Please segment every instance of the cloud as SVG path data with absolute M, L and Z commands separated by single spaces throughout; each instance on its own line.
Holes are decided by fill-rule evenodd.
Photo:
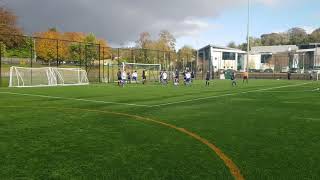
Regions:
M 119 44 L 129 42 L 136 40 L 140 32 L 147 31 L 155 35 L 161 30 L 166 29 L 178 37 L 187 36 L 194 36 L 211 28 L 215 28 L 216 26 L 203 19 L 209 18 L 214 19 L 222 13 L 234 7 L 245 5 L 247 0 L 187 0 L 162 0 L 160 1 L 150 0 L 58 0 L 1 0 L 5 5 L 15 11 L 20 18 L 20 23 L 26 31 L 30 33 L 45 30 L 49 27 L 56 27 L 62 31 L 73 31 L 92 32 L 108 40 L 113 44 Z M 255 3 L 260 3 L 273 6 L 280 1 L 274 0 L 251 0 Z

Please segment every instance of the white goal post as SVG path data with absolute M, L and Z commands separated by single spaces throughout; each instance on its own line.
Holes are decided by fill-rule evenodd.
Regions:
M 84 85 L 88 85 L 89 83 L 86 71 L 80 68 L 60 68 L 50 67 L 36 68 L 18 67 L 14 66 L 10 68 L 10 76 L 9 87 L 34 87 L 57 86 L 61 86 Z
M 154 81 L 159 81 L 160 73 L 162 69 L 160 68 L 162 67 L 161 64 L 152 64 L 134 63 L 129 63 L 123 62 L 122 65 L 122 71 L 126 70 L 127 74 L 128 72 L 132 75 L 133 72 L 137 71 L 139 77 L 143 76 L 142 75 L 142 71 L 145 70 L 146 72 L 147 80 Z

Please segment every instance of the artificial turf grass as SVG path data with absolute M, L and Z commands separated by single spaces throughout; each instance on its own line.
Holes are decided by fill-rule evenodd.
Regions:
M 119 111 L 151 117 L 188 129 L 208 139 L 219 147 L 236 162 L 247 179 L 299 179 L 319 177 L 318 158 L 317 152 L 319 137 L 317 121 L 300 121 L 306 115 L 315 119 L 320 115 L 317 111 L 317 101 L 309 101 L 319 97 L 319 93 L 307 91 L 318 87 L 317 82 L 299 87 L 291 87 L 279 89 L 285 91 L 292 91 L 292 93 L 280 93 L 256 92 L 252 93 L 184 103 L 156 108 L 129 107 L 117 105 L 105 105 L 94 103 L 74 102 L 65 100 L 47 99 L 32 97 L 25 97 L 6 95 L 0 95 L 3 100 L 0 104 L 23 104 L 27 107 L 35 104 L 43 106 L 72 107 Z M 110 86 L 99 85 L 84 87 L 41 88 L 23 89 L 4 89 L 11 91 L 69 97 L 75 97 L 108 101 L 144 103 L 154 104 L 200 97 L 204 96 L 213 96 L 233 92 L 238 92 L 287 85 L 304 83 L 299 81 L 250 81 L 250 85 L 240 85 L 236 88 L 232 88 L 229 81 L 218 81 L 208 88 L 204 88 L 202 84 L 197 83 L 191 87 L 181 87 L 141 86 L 121 88 Z M 181 173 L 172 172 L 170 177 L 179 178 Z M 297 101 L 302 103 L 292 103 L 287 106 L 287 101 Z M 219 169 L 212 168 L 212 172 L 219 172 Z M 134 178 L 144 177 L 138 173 Z M 159 177 L 168 177 L 159 173 Z M 212 177 L 208 172 L 202 173 Z M 194 156 L 193 150 L 190 155 Z

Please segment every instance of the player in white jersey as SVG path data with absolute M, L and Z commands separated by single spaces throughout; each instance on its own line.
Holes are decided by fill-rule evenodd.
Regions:
M 190 85 L 191 83 L 191 74 L 188 70 L 185 75 L 186 81 L 186 85 Z
M 168 75 L 166 71 L 165 70 L 162 74 L 162 83 L 165 85 L 167 85 L 168 81 Z
M 122 78 L 121 83 L 121 85 L 124 86 L 126 84 L 127 76 L 126 70 L 124 70 L 121 75 L 121 80 Z
M 137 83 L 138 78 L 138 74 L 137 71 L 134 71 L 132 75 L 132 81 L 136 83 Z

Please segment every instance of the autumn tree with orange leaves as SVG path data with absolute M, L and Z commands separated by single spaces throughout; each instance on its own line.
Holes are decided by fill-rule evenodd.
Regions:
M 103 53 L 106 54 L 112 52 L 107 50 L 110 48 L 101 48 L 104 47 L 109 47 L 108 43 L 104 40 L 98 39 L 92 34 L 87 35 L 83 33 L 79 32 L 68 32 L 62 33 L 58 31 L 54 28 L 47 30 L 47 32 L 43 32 L 35 33 L 35 37 L 36 36 L 40 38 L 36 38 L 36 51 L 38 58 L 50 63 L 50 62 L 58 60 L 58 62 L 67 61 L 78 61 L 91 60 L 98 59 L 99 45 L 100 43 L 100 49 L 101 57 Z

